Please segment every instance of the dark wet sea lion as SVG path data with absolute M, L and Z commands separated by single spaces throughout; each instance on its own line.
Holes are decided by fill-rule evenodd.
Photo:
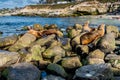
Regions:
M 101 24 L 98 28 L 98 30 L 92 31 L 84 34 L 80 37 L 80 41 L 82 45 L 84 45 L 88 44 L 101 37 L 104 36 L 104 32 L 105 32 L 104 28 L 105 24 Z

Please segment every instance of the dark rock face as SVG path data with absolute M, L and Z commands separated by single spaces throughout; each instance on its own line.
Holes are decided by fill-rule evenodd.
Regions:
M 47 67 L 48 70 L 55 74 L 57 74 L 63 77 L 67 77 L 67 73 L 65 71 L 63 67 L 57 64 L 49 64 Z
M 110 64 L 93 64 L 95 65 L 90 65 L 84 66 L 80 68 L 77 69 L 75 73 L 74 80 L 79 80 L 77 79 L 82 80 L 109 80 L 113 79 L 113 74 L 110 68 L 111 67 Z
M 8 80 L 39 80 L 40 78 L 40 73 L 39 69 L 36 69 L 38 68 L 33 65 L 28 63 L 19 63 L 14 65 L 13 65 L 9 68 L 8 69 Z
M 105 53 L 107 53 L 112 52 L 115 48 L 115 38 L 114 33 L 109 33 L 107 34 L 103 37 L 99 40 L 101 41 L 98 41 L 97 47 L 102 51 Z

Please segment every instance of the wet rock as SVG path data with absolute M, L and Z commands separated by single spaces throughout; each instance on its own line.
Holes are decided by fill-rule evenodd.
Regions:
M 119 30 L 117 26 L 116 26 L 108 25 L 110 26 L 106 26 L 106 33 L 109 33 L 114 32 L 115 34 L 116 39 L 117 38 L 119 33 Z
M 2 30 L 1 32 L 0 30 L 0 34 L 3 34 Z
M 52 24 L 47 28 L 50 29 L 57 29 L 57 25 L 56 24 Z
M 113 78 L 113 74 L 110 68 L 111 67 L 110 64 L 95 64 L 91 65 L 83 66 L 82 67 L 77 69 L 75 73 L 74 80 L 112 80 Z
M 11 65 L 15 63 L 20 59 L 20 55 L 16 52 L 12 52 L 4 51 L 0 50 L 0 67 L 6 67 Z
M 67 73 L 65 71 L 63 67 L 57 64 L 49 64 L 47 67 L 47 69 L 51 72 L 55 74 L 57 74 L 63 77 L 67 77 Z
M 43 30 L 43 27 L 39 24 L 34 24 L 33 27 L 34 30 L 39 31 Z
M 62 61 L 62 66 L 65 68 L 70 69 L 77 68 L 83 65 L 81 64 L 80 59 L 77 55 L 77 57 L 72 57 L 64 58 Z
M 76 37 L 74 36 L 80 35 L 80 33 L 81 31 L 75 29 L 71 29 L 68 33 L 68 37 L 71 38 Z
M 41 73 L 38 68 L 31 64 L 27 63 L 17 63 L 19 64 L 15 64 L 8 68 L 8 75 L 7 79 L 10 80 L 40 80 L 40 73 Z
M 53 58 L 54 57 L 53 63 L 55 63 L 61 60 L 61 58 L 65 56 L 65 50 L 63 49 L 59 46 L 53 46 L 55 47 L 51 47 L 46 50 L 43 54 L 43 57 L 46 58 Z
M 105 53 L 98 49 L 95 50 L 89 53 L 88 58 L 93 58 L 104 59 L 105 54 L 103 54 Z
M 106 62 L 102 59 L 96 58 L 88 58 L 88 64 L 99 64 L 104 63 Z
M 105 35 L 103 36 L 105 37 L 103 37 L 98 41 L 97 45 L 98 49 L 99 49 L 105 53 L 109 53 L 113 51 L 113 49 L 114 51 L 116 46 L 115 45 L 115 40 L 114 33 L 109 33 Z
M 40 80 L 65 80 L 65 79 L 59 76 L 53 75 L 49 75 L 44 78 Z
M 12 35 L 14 36 L 9 36 L 4 38 L 0 38 L 0 47 L 4 47 L 9 46 L 14 44 L 18 39 L 17 35 Z
M 77 30 L 82 30 L 82 25 L 80 24 L 76 24 L 72 27 Z
M 23 48 L 27 47 L 33 42 L 37 39 L 36 38 L 34 35 L 27 33 L 25 34 L 13 45 L 9 48 L 9 51 L 17 51 Z

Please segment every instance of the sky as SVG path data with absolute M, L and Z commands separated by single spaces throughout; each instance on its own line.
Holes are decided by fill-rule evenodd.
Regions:
M 22 7 L 26 5 L 33 4 L 39 3 L 37 2 L 40 0 L 0 0 L 0 9 L 5 8 L 9 8 Z

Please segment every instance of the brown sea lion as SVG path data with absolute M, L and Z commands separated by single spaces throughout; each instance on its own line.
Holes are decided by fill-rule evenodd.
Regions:
M 51 29 L 45 30 L 37 31 L 33 29 L 31 29 L 27 32 L 31 34 L 32 34 L 37 37 L 41 37 L 45 35 L 48 35 L 55 34 L 60 37 L 64 36 L 62 35 L 64 34 L 60 31 L 55 29 Z
M 80 37 L 80 41 L 82 45 L 84 45 L 88 44 L 101 37 L 105 35 L 104 34 L 105 30 L 104 31 L 105 24 L 101 24 L 98 28 L 98 30 L 89 32 L 84 34 Z
M 81 31 L 85 32 L 88 32 L 96 30 L 97 29 L 89 27 L 89 21 L 85 22 L 83 26 L 83 30 Z

